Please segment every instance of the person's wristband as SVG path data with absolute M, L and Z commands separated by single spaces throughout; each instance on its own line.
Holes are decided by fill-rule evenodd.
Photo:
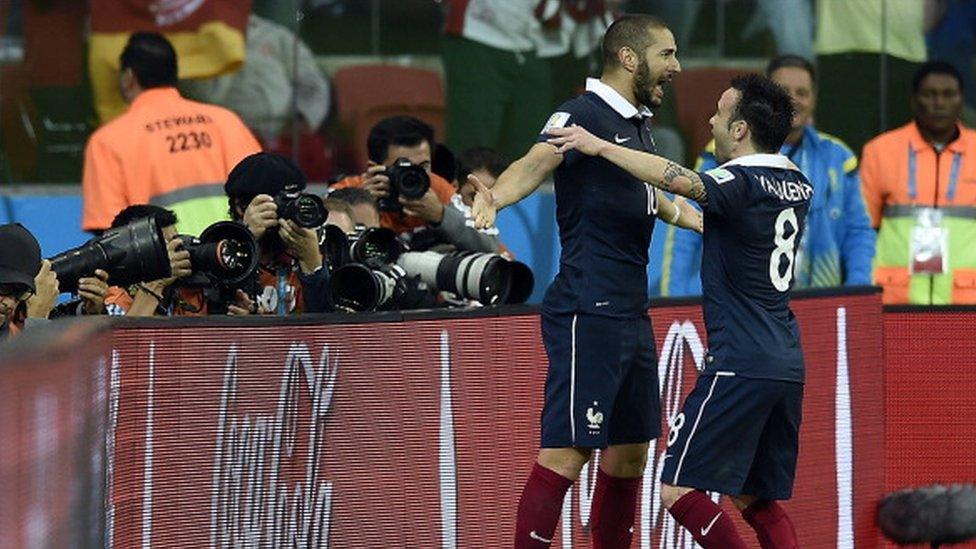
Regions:
M 672 218 L 668 223 L 674 225 L 675 225 L 681 215 L 681 211 L 677 204 L 675 204 L 675 210 L 674 214 Z

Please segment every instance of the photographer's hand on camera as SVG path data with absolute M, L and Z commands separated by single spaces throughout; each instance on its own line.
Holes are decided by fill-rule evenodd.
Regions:
M 48 318 L 55 305 L 59 293 L 59 284 L 56 273 L 52 271 L 50 261 L 43 260 L 39 271 L 35 278 L 36 291 L 27 301 L 27 316 L 30 318 Z
M 82 301 L 82 312 L 86 315 L 97 315 L 105 313 L 105 300 L 109 287 L 107 281 L 109 276 L 107 272 L 101 269 L 96 269 L 94 276 L 80 278 L 78 284 L 78 294 Z
M 445 206 L 442 204 L 433 190 L 428 189 L 422 198 L 411 200 L 406 199 L 402 196 L 399 197 L 400 204 L 404 206 L 403 210 L 405 214 L 414 216 L 425 220 L 427 223 L 436 225 L 441 223 L 443 219 Z
M 363 183 L 361 187 L 369 192 L 375 199 L 384 198 L 389 195 L 390 187 L 390 179 L 385 173 L 387 168 L 382 165 L 373 165 L 368 167 L 367 171 L 362 174 Z
M 173 282 L 178 278 L 189 276 L 192 272 L 192 267 L 190 253 L 184 249 L 182 240 L 178 238 L 174 238 L 167 243 L 167 251 L 170 263 L 171 277 L 160 280 L 164 283 L 164 288 Z
M 494 226 L 498 208 L 492 190 L 487 188 L 475 175 L 471 174 L 467 179 L 475 186 L 476 192 L 472 208 L 472 216 L 475 222 L 475 228 L 480 229 L 484 229 Z
M 323 266 L 323 257 L 320 249 L 316 232 L 312 229 L 300 227 L 293 221 L 283 218 L 279 223 L 279 235 L 287 247 L 288 252 L 299 261 L 301 271 L 305 274 L 311 274 Z
M 267 229 L 278 225 L 279 221 L 277 213 L 277 207 L 272 196 L 265 194 L 258 194 L 250 203 L 245 210 L 243 218 L 244 223 L 255 237 L 259 239 L 263 236 Z

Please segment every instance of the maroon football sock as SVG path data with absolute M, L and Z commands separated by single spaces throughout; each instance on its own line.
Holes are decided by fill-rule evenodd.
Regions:
M 749 549 L 744 541 L 739 535 L 732 519 L 722 508 L 711 500 L 704 492 L 696 490 L 684 495 L 673 504 L 669 510 L 674 519 L 692 534 L 695 541 L 704 549 Z
M 592 513 L 590 521 L 593 549 L 629 548 L 631 544 L 634 520 L 637 504 L 637 497 L 642 477 L 626 478 L 614 477 L 607 474 L 602 470 L 598 470 L 596 484 L 592 501 Z
M 792 521 L 783 508 L 775 500 L 758 500 L 741 512 L 743 517 L 756 533 L 762 549 L 794 549 L 799 546 L 795 530 Z
M 536 463 L 523 489 L 519 503 L 516 528 L 515 549 L 532 549 L 549 547 L 561 514 L 564 496 L 574 482 Z

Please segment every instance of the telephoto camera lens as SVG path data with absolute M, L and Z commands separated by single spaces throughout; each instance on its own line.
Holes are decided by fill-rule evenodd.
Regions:
M 359 232 L 351 239 L 350 254 L 352 261 L 372 267 L 394 263 L 405 250 L 405 246 L 399 239 L 394 231 L 386 228 L 372 227 Z
M 331 293 L 333 301 L 337 309 L 353 312 L 374 311 L 391 302 L 395 303 L 397 297 L 403 294 L 405 290 L 404 279 L 405 273 L 403 269 L 396 265 L 385 265 L 374 269 L 358 263 L 350 263 L 335 270 L 332 275 L 331 282 Z
M 410 276 L 419 276 L 422 281 L 437 289 L 451 292 L 465 299 L 473 299 L 487 305 L 507 302 L 511 286 L 511 263 L 497 254 L 466 252 L 456 252 L 446 255 L 428 251 L 426 252 L 407 252 L 402 254 L 397 262 Z
M 96 268 L 109 272 L 109 285 L 124 286 L 168 277 L 171 273 L 166 244 L 160 229 L 153 218 L 147 217 L 135 221 L 125 226 L 109 230 L 79 247 L 66 251 L 51 258 L 51 269 L 57 274 L 61 292 L 77 292 L 79 278 L 94 276 Z
M 190 254 L 193 273 L 203 273 L 213 280 L 226 285 L 235 285 L 252 275 L 258 269 L 258 244 L 248 229 L 241 224 L 229 221 L 220 221 L 206 228 L 199 238 L 185 235 L 179 235 L 184 247 Z

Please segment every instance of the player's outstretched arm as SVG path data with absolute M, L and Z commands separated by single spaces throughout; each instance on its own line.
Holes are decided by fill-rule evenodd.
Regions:
M 562 154 L 557 153 L 555 146 L 544 143 L 537 143 L 521 158 L 510 165 L 498 178 L 493 189 L 487 189 L 474 175 L 467 178 L 475 185 L 476 193 L 472 209 L 472 216 L 475 221 L 475 227 L 481 229 L 493 226 L 498 211 L 520 200 L 534 191 L 556 168 L 562 161 Z
M 677 197 L 672 201 L 659 189 L 655 189 L 658 206 L 657 217 L 669 224 L 694 231 L 699 233 L 703 233 L 703 218 L 701 212 L 694 207 L 683 197 Z
M 582 127 L 574 125 L 566 128 L 553 128 L 548 132 L 554 136 L 547 141 L 558 148 L 559 154 L 574 149 L 584 154 L 602 157 L 624 169 L 636 177 L 666 191 L 684 196 L 703 204 L 707 201 L 707 194 L 703 183 L 697 173 L 660 156 L 619 146 L 595 137 Z

